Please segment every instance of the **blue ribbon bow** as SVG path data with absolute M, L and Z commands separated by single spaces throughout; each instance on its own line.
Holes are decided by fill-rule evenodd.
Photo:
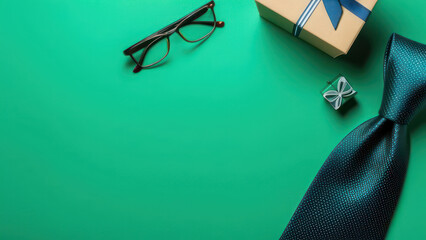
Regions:
M 336 29 L 340 21 L 343 12 L 342 7 L 344 7 L 355 15 L 362 20 L 365 21 L 367 20 L 371 12 L 370 10 L 359 3 L 355 0 L 322 0 L 326 9 L 328 15 L 335 30 Z M 302 14 L 294 27 L 293 34 L 294 36 L 298 37 L 301 31 L 308 20 L 321 0 L 312 0 Z

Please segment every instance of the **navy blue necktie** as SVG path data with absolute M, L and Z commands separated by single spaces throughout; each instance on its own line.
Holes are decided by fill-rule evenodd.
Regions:
M 419 110 L 425 105 L 426 93 L 426 46 L 393 33 L 388 43 L 385 54 L 384 65 L 384 79 L 385 83 L 382 104 L 378 116 L 363 123 L 342 140 L 329 156 L 313 181 L 291 219 L 280 239 L 296 240 L 300 239 L 329 240 L 337 239 L 342 240 L 384 239 L 400 194 L 406 173 L 409 156 L 409 146 L 407 132 L 407 125 Z

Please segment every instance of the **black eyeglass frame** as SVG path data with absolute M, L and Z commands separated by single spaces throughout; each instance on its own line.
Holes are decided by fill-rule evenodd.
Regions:
M 215 1 L 211 1 L 204 5 L 182 18 L 167 26 L 133 45 L 124 51 L 124 55 L 132 57 L 131 58 L 137 64 L 133 71 L 135 74 L 145 68 L 149 68 L 155 65 L 163 60 L 169 54 L 170 48 L 170 41 L 169 37 L 173 34 L 177 32 L 185 41 L 192 43 L 201 41 L 210 37 L 217 27 L 224 27 L 224 21 L 216 21 L 216 16 L 214 11 Z M 213 26 L 212 30 L 207 34 L 199 39 L 192 41 L 187 39 L 180 31 L 181 28 L 191 24 L 197 24 L 208 25 Z M 144 66 L 142 65 L 145 58 L 149 49 L 157 43 L 166 38 L 167 40 L 167 53 L 159 60 L 151 64 Z M 210 8 L 213 15 L 213 22 L 209 21 L 194 21 L 206 13 Z M 142 49 L 144 49 L 138 62 L 133 55 L 134 54 Z

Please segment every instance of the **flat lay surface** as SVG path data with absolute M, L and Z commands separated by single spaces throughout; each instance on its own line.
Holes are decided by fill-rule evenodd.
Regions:
M 205 4 L 207 0 L 151 1 L 142 0 L 112 1 L 85 0 L 63 1 L 44 0 L 34 1 L 0 1 L 0 34 L 0 74 L 0 239 L 7 239 L 248 239 L 278 239 L 317 172 L 335 146 L 355 127 L 378 114 L 383 91 L 383 57 L 388 37 L 394 32 L 419 42 L 426 43 L 424 1 L 379 1 L 348 55 L 334 59 L 259 17 L 254 1 L 240 0 L 216 0 L 215 12 L 218 21 L 225 21 L 225 27 L 216 29 L 210 38 L 201 43 L 187 43 L 175 33 L 170 39 L 170 53 L 159 67 L 133 74 L 134 63 L 122 53 L 129 46 Z M 426 213 L 426 157 L 426 109 L 409 124 L 411 151 L 405 185 L 386 239 L 426 239 L 424 220 Z M 320 91 L 339 74 L 344 75 L 358 94 L 337 112 L 322 98 Z

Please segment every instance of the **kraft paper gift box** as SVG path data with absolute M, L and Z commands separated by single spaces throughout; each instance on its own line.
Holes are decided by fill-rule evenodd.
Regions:
M 336 30 L 333 25 L 331 18 L 327 11 L 332 8 L 325 9 L 324 1 L 318 0 L 256 0 L 256 2 L 260 15 L 267 20 L 275 24 L 289 32 L 294 34 L 295 27 L 296 23 L 305 23 L 298 37 L 309 43 L 319 49 L 323 51 L 334 58 L 341 55 L 347 54 L 352 45 L 365 23 L 361 18 L 367 19 L 368 15 L 359 14 L 358 9 L 351 9 L 352 6 L 361 7 L 364 12 L 370 13 L 378 0 L 327 0 L 337 2 L 347 3 L 348 10 L 345 6 L 341 6 L 342 14 L 340 18 Z M 306 20 L 306 13 L 312 13 Z

